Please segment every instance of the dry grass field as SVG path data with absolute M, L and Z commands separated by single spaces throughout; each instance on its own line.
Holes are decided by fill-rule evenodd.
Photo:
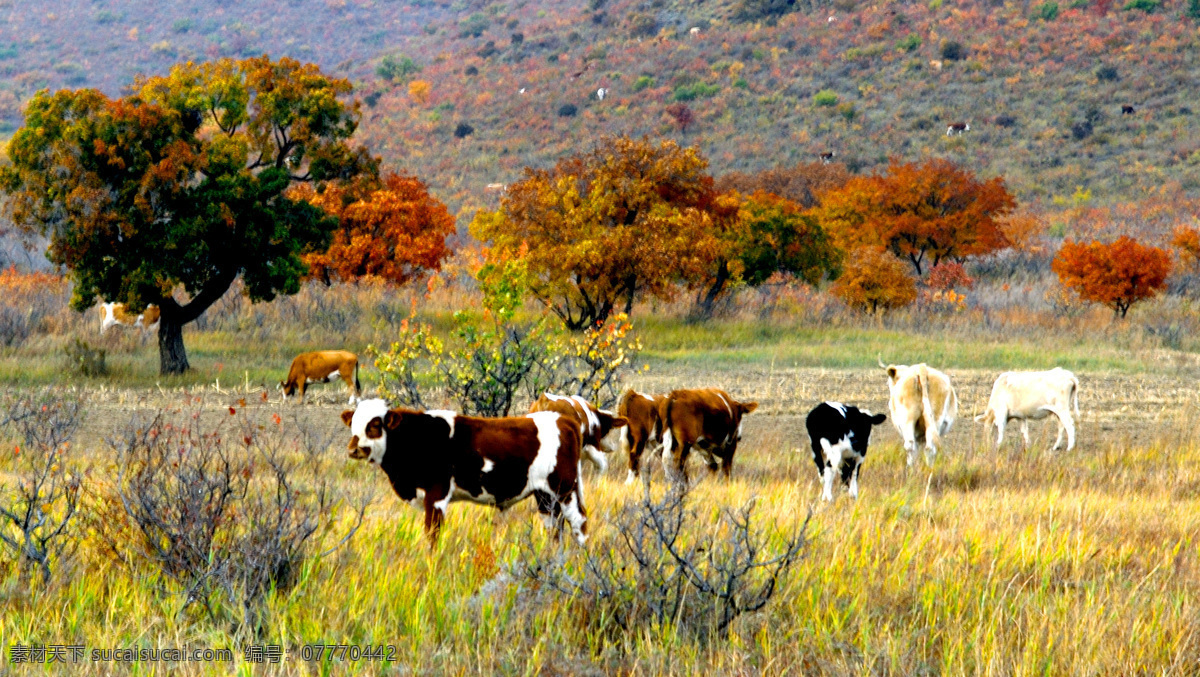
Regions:
M 708 476 L 694 459 L 692 505 L 701 522 L 757 497 L 757 525 L 773 543 L 800 528 L 809 514 L 807 550 L 762 611 L 739 617 L 726 636 L 696 635 L 667 622 L 619 631 L 585 600 L 567 598 L 513 577 L 509 569 L 530 549 L 579 567 L 583 549 L 550 541 L 529 503 L 505 512 L 455 503 L 436 549 L 426 546 L 419 511 L 397 500 L 380 471 L 345 458 L 340 391 L 328 385 L 303 409 L 221 381 L 179 388 L 82 386 L 87 420 L 75 439 L 75 457 L 87 479 L 85 505 L 102 501 L 118 469 L 106 442 L 135 412 L 171 408 L 215 422 L 235 407 L 238 418 L 290 440 L 299 426 L 318 439 L 329 481 L 348 491 L 374 494 L 362 528 L 342 549 L 305 562 L 292 587 L 266 593 L 258 629 L 250 632 L 219 599 L 213 616 L 186 606 L 158 570 L 143 564 L 117 565 L 107 553 L 101 531 L 90 525 L 48 584 L 22 582 L 13 566 L 0 571 L 0 644 L 83 644 L 91 648 L 200 646 L 233 648 L 237 663 L 138 664 L 119 669 L 134 674 L 726 674 L 1200 675 L 1200 395 L 1193 356 L 1171 354 L 1162 370 L 1079 371 L 1083 415 L 1075 451 L 1050 454 L 1054 425 L 1034 423 L 1034 447 L 1022 452 L 1016 423 L 998 453 L 971 416 L 982 408 L 997 369 L 948 369 L 960 392 L 960 415 L 934 468 L 907 470 L 891 423 L 877 429 L 862 475 L 860 500 L 852 502 L 841 489 L 832 504 L 821 504 L 802 421 L 808 409 L 827 397 L 885 411 L 887 383 L 878 368 L 798 368 L 794 359 L 712 357 L 699 352 L 686 357 L 661 354 L 633 386 L 654 392 L 687 385 L 718 385 L 761 406 L 748 420 L 730 483 Z M 616 459 L 604 477 L 585 468 L 593 554 L 624 548 L 614 518 L 643 491 L 624 484 L 624 459 Z M 313 644 L 396 645 L 396 661 L 298 661 L 300 647 Z M 240 659 L 247 643 L 288 647 L 292 662 L 251 666 Z M 51 674 L 112 674 L 114 664 L 86 662 L 51 668 Z M 12 455 L 0 453 L 0 485 L 12 481 Z M 664 485 L 657 461 L 648 464 L 655 493 Z M 0 672 L 42 672 L 6 664 Z M 322 541 L 335 541 L 344 519 Z

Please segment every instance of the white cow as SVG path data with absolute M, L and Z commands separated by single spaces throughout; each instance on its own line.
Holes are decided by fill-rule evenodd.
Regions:
M 1049 371 L 1031 372 L 1006 372 L 997 377 L 985 413 L 976 417 L 975 421 L 997 426 L 996 450 L 1002 444 L 1006 425 L 1009 420 L 1020 419 L 1025 448 L 1029 446 L 1028 420 L 1042 420 L 1052 414 L 1058 419 L 1058 435 L 1052 450 L 1058 450 L 1061 446 L 1064 430 L 1067 438 L 1067 451 L 1072 450 L 1075 444 L 1075 428 L 1070 409 L 1073 403 L 1076 418 L 1079 416 L 1078 399 L 1079 382 L 1073 373 L 1059 367 Z
M 957 395 L 946 374 L 925 364 L 884 366 L 880 360 L 880 366 L 886 370 L 889 381 L 889 410 L 893 424 L 901 437 L 907 454 L 907 465 L 912 466 L 916 455 L 919 438 L 924 438 L 926 463 L 931 466 L 937 453 L 941 437 L 948 433 L 957 415 L 958 403 Z

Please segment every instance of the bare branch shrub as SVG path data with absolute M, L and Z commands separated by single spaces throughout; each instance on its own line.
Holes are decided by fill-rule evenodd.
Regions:
M 807 521 L 792 535 L 772 535 L 753 525 L 755 503 L 753 499 L 739 509 L 723 509 L 716 519 L 706 523 L 688 503 L 688 488 L 670 490 L 659 499 L 653 499 L 647 489 L 640 501 L 626 507 L 615 521 L 619 542 L 616 547 L 587 549 L 568 560 L 563 552 L 551 553 L 534 545 L 530 537 L 523 540 L 511 573 L 515 578 L 575 599 L 587 620 L 602 632 L 610 621 L 624 635 L 650 624 L 667 625 L 699 638 L 724 637 L 735 618 L 765 608 L 782 581 L 807 550 Z
M 128 565 L 147 563 L 163 573 L 171 591 L 184 597 L 184 609 L 197 603 L 214 619 L 225 606 L 236 606 L 242 631 L 254 635 L 261 629 L 258 614 L 261 600 L 272 590 L 287 590 L 296 583 L 303 561 L 332 551 L 349 540 L 361 525 L 369 497 L 352 497 L 332 486 L 329 447 L 316 430 L 304 428 L 298 436 L 290 434 L 277 414 L 270 422 L 259 422 L 232 408 L 217 421 L 196 411 L 189 419 L 167 412 L 136 416 L 109 440 L 117 470 L 112 482 L 115 495 L 99 531 L 111 552 Z
M 46 582 L 51 578 L 52 565 L 74 548 L 78 541 L 75 528 L 81 479 L 72 468 L 70 442 L 82 420 L 82 405 L 80 400 L 44 391 L 38 394 L 9 397 L 4 404 L 3 426 L 14 432 L 19 443 L 4 455 L 12 454 L 11 474 L 16 478 L 16 486 L 0 485 L 0 549 L 11 554 L 16 560 L 23 579 L 36 567 Z

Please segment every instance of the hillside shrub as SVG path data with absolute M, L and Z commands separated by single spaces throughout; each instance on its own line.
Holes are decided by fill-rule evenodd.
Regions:
M 480 37 L 489 26 L 491 22 L 488 16 L 482 13 L 477 12 L 459 21 L 459 27 L 458 38 L 465 38 L 472 37 L 476 38 Z
M 967 54 L 966 48 L 959 42 L 951 40 L 945 40 L 941 46 L 941 55 L 944 60 L 953 61 L 964 59 Z
M 1187 4 L 1185 12 L 1186 16 L 1195 20 L 1200 20 L 1200 0 L 1187 0 Z
M 703 82 L 698 82 L 693 84 L 677 87 L 674 91 L 672 97 L 674 101 L 679 102 L 691 101 L 700 98 L 708 98 L 718 93 L 721 89 L 719 85 L 710 85 Z
M 109 372 L 106 361 L 107 352 L 102 348 L 94 347 L 77 336 L 64 350 L 71 371 L 86 377 L 106 376 Z
M 1116 66 L 1110 65 L 1105 65 L 1098 68 L 1095 73 L 1098 80 L 1103 81 L 1116 81 L 1119 77 L 1119 72 Z
M 409 57 L 402 54 L 384 56 L 380 63 L 376 68 L 376 74 L 382 79 L 393 82 L 400 82 L 421 71 L 421 67 Z
M 825 89 L 816 93 L 813 98 L 814 104 L 818 106 L 828 107 L 835 106 L 838 102 L 838 97 L 837 93 L 829 89 Z
M 909 305 L 917 299 L 916 280 L 909 275 L 903 262 L 882 248 L 860 248 L 848 254 L 842 274 L 830 289 L 832 293 L 850 307 L 873 314 Z
M 1059 10 L 1059 6 L 1057 2 L 1051 0 L 1040 5 L 1037 14 L 1042 20 L 1048 22 L 1053 20 L 1058 16 Z
M 474 127 L 467 123 L 461 122 L 455 128 L 453 134 L 455 138 L 461 139 L 470 135 L 475 131 Z
M 560 117 L 574 117 L 577 113 L 577 107 L 573 104 L 563 104 L 558 108 L 557 115 Z
M 896 43 L 896 49 L 900 51 L 911 52 L 921 47 L 922 41 L 919 35 L 915 33 L 910 33 Z
M 636 79 L 632 86 L 632 91 L 639 92 L 653 85 L 654 83 L 654 78 L 647 75 L 642 75 Z
M 1088 243 L 1064 242 L 1052 263 L 1052 268 L 1063 286 L 1076 292 L 1083 300 L 1108 306 L 1119 318 L 1124 318 L 1131 307 L 1142 300 L 1154 297 L 1166 287 L 1166 280 L 1172 269 L 1171 254 L 1159 248 L 1142 244 L 1127 236 L 1123 236 L 1111 243 L 1094 242 Z
M 1157 10 L 1161 4 L 1161 0 L 1129 0 L 1123 7 L 1124 11 L 1140 10 L 1147 13 L 1151 13 Z

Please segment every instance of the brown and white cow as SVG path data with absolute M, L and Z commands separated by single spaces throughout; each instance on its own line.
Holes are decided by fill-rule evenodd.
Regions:
M 361 386 L 358 373 L 358 358 L 354 353 L 342 350 L 329 350 L 303 353 L 294 358 L 286 380 L 279 384 L 285 401 L 299 390 L 301 404 L 303 404 L 308 384 L 332 382 L 335 375 L 339 376 L 350 392 L 348 404 L 352 405 L 361 398 Z
M 578 422 L 582 438 L 582 459 L 588 460 L 603 474 L 607 469 L 607 455 L 613 450 L 604 443 L 604 439 L 612 430 L 626 425 L 625 419 L 610 412 L 596 407 L 581 396 L 564 396 L 545 392 L 531 405 L 530 412 L 547 411 L 555 411 Z
M 157 330 L 160 317 L 160 309 L 155 304 L 148 304 L 141 313 L 132 313 L 127 310 L 125 304 L 116 302 L 102 302 L 100 307 L 101 311 L 101 321 L 100 333 L 104 333 L 114 326 L 124 326 L 142 329 L 149 332 Z
M 954 134 L 960 135 L 967 131 L 970 131 L 970 123 L 949 123 L 946 134 L 947 136 L 956 135 Z
M 551 411 L 537 412 L 516 418 L 479 418 L 458 415 L 451 411 L 390 409 L 381 398 L 361 401 L 355 409 L 342 412 L 342 420 L 351 428 L 350 457 L 377 465 L 385 472 L 396 494 L 405 502 L 420 498 L 424 506 L 426 532 L 435 543 L 449 503 L 462 500 L 495 506 L 503 510 L 532 495 L 550 527 L 565 519 L 581 545 L 586 541 L 587 524 L 579 474 L 580 434 L 576 421 Z
M 659 403 L 659 414 L 662 426 L 663 462 L 669 478 L 672 474 L 670 467 L 674 464 L 676 480 L 687 482 L 686 464 L 692 448 L 697 448 L 705 455 L 709 469 L 715 473 L 720 467 L 726 479 L 730 476 L 733 458 L 742 434 L 742 417 L 758 408 L 756 402 L 740 403 L 720 389 L 709 388 L 690 390 L 674 390 Z
M 632 484 L 639 475 L 642 455 L 649 444 L 660 445 L 662 429 L 659 413 L 659 405 L 665 396 L 652 396 L 629 389 L 623 395 L 618 405 L 618 415 L 626 420 L 626 426 L 621 429 L 619 439 L 619 448 L 629 456 L 629 468 L 626 484 Z
M 1061 447 L 1064 430 L 1067 437 L 1067 451 L 1071 451 L 1075 444 L 1075 429 L 1070 407 L 1074 404 L 1075 416 L 1079 417 L 1078 398 L 1079 382 L 1073 373 L 1059 367 L 1052 370 L 1035 372 L 1005 372 L 998 377 L 993 387 L 985 413 L 976 417 L 975 421 L 996 426 L 997 436 L 994 449 L 998 449 L 1003 441 L 1005 427 L 1009 420 L 1020 420 L 1025 449 L 1029 446 L 1028 420 L 1042 420 L 1052 414 L 1058 421 L 1058 435 L 1052 450 L 1057 450 Z
M 901 437 L 907 454 L 907 465 L 911 467 L 915 459 L 919 440 L 924 438 L 926 463 L 931 466 L 937 453 L 941 437 L 948 433 L 957 415 L 958 398 L 949 378 L 946 374 L 923 363 L 914 365 L 883 365 L 881 360 L 879 365 L 885 369 L 889 380 L 889 411 L 893 424 Z

